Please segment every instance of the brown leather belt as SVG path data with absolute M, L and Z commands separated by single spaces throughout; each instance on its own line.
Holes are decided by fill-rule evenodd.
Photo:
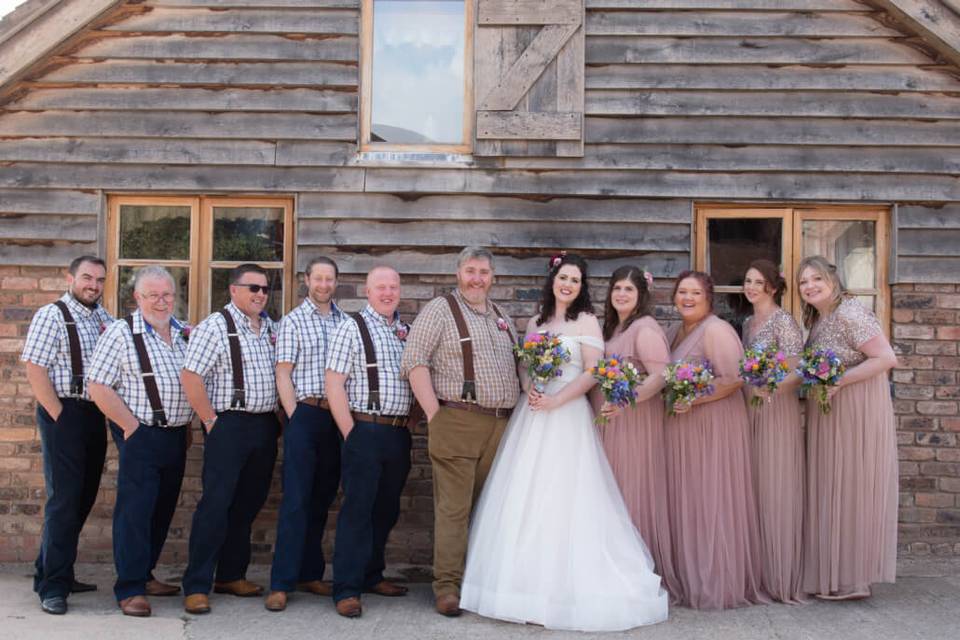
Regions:
M 311 406 L 329 410 L 330 406 L 328 400 L 325 398 L 312 397 L 308 397 L 298 401 Z
M 477 404 L 445 400 L 439 400 L 439 404 L 448 407 L 491 416 L 498 418 L 507 418 L 512 414 L 513 408 L 489 408 L 481 406 Z
M 357 412 L 353 412 L 352 415 L 355 421 L 365 422 L 398 427 L 406 427 L 408 416 L 404 415 L 400 416 L 388 415 L 377 415 Z

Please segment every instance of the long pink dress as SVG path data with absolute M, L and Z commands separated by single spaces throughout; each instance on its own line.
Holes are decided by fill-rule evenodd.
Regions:
M 831 399 L 831 413 L 822 416 L 814 399 L 808 399 L 806 409 L 808 453 L 808 484 L 804 562 L 804 590 L 809 593 L 831 596 L 869 595 L 869 584 L 876 582 L 894 582 L 896 569 L 898 482 L 895 421 L 887 376 L 880 374 L 840 389 Z M 812 328 L 807 344 L 813 349 L 832 349 L 850 369 L 867 358 L 859 349 L 869 340 L 883 333 L 875 316 L 854 299 L 848 297 L 829 315 L 820 319 Z
M 752 464 L 760 528 L 763 588 L 774 599 L 784 602 L 795 603 L 804 601 L 802 586 L 803 517 L 805 485 L 805 452 L 804 433 L 799 400 L 795 390 L 788 392 L 779 392 L 758 408 L 746 405 L 751 428 Z M 802 333 L 794 318 L 780 307 L 763 324 L 755 327 L 752 316 L 744 323 L 744 343 L 752 348 L 777 348 L 789 358 L 798 356 L 804 347 Z M 748 387 L 745 395 L 748 399 L 754 395 L 754 388 Z
M 665 433 L 669 508 L 675 567 L 683 590 L 681 602 L 697 609 L 724 609 L 769 601 L 762 590 L 759 529 L 750 463 L 747 416 L 742 393 L 738 390 L 724 399 L 693 407 L 690 411 L 667 419 Z M 672 350 L 672 360 L 679 361 L 709 360 L 719 383 L 736 381 L 743 348 L 735 331 L 726 321 L 710 315 Z M 674 326 L 667 332 L 670 339 L 677 335 L 680 326 Z
M 664 586 L 674 599 L 678 598 L 682 591 L 673 566 L 667 499 L 666 469 L 664 459 L 664 404 L 658 393 L 652 398 L 625 409 L 600 428 L 603 445 L 633 522 L 647 545 L 654 561 L 656 573 L 662 577 Z M 647 372 L 643 364 L 668 364 L 670 356 L 669 346 L 662 328 L 651 316 L 645 316 L 633 322 L 624 332 L 615 334 L 605 345 L 605 356 L 617 355 L 632 362 L 642 374 Z

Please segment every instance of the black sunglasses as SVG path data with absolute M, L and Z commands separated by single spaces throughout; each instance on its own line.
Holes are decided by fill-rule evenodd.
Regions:
M 261 292 L 261 291 L 265 294 L 269 294 L 271 289 L 272 288 L 268 285 L 249 284 L 243 283 L 237 283 L 233 286 L 238 286 L 245 287 L 249 289 L 251 293 L 256 294 Z

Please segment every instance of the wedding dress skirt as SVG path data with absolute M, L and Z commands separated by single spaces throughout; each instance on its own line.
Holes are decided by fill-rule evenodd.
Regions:
M 668 599 L 645 544 L 634 527 L 602 447 L 586 396 L 581 396 L 552 411 L 531 411 L 524 395 L 513 414 L 472 519 L 460 607 L 481 615 L 514 622 L 532 622 L 549 628 L 588 631 L 615 631 L 667 620 Z M 591 337 L 563 337 L 563 342 L 573 355 L 562 376 L 548 384 L 547 393 L 553 394 L 581 373 L 580 341 L 593 345 Z

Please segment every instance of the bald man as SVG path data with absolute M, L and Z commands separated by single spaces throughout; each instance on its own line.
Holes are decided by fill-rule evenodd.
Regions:
M 401 494 L 410 469 L 411 437 L 406 425 L 413 397 L 409 384 L 400 377 L 401 358 L 409 327 L 400 321 L 397 309 L 400 299 L 400 278 L 396 271 L 388 267 L 377 267 L 368 274 L 366 284 L 367 306 L 340 325 L 332 340 L 327 363 L 326 384 L 331 413 L 344 439 L 341 461 L 344 498 L 338 518 L 334 556 L 333 596 L 338 614 L 353 618 L 361 614 L 360 594 L 365 591 L 387 596 L 402 596 L 408 589 L 383 580 L 385 544 L 390 531 L 398 520 Z

